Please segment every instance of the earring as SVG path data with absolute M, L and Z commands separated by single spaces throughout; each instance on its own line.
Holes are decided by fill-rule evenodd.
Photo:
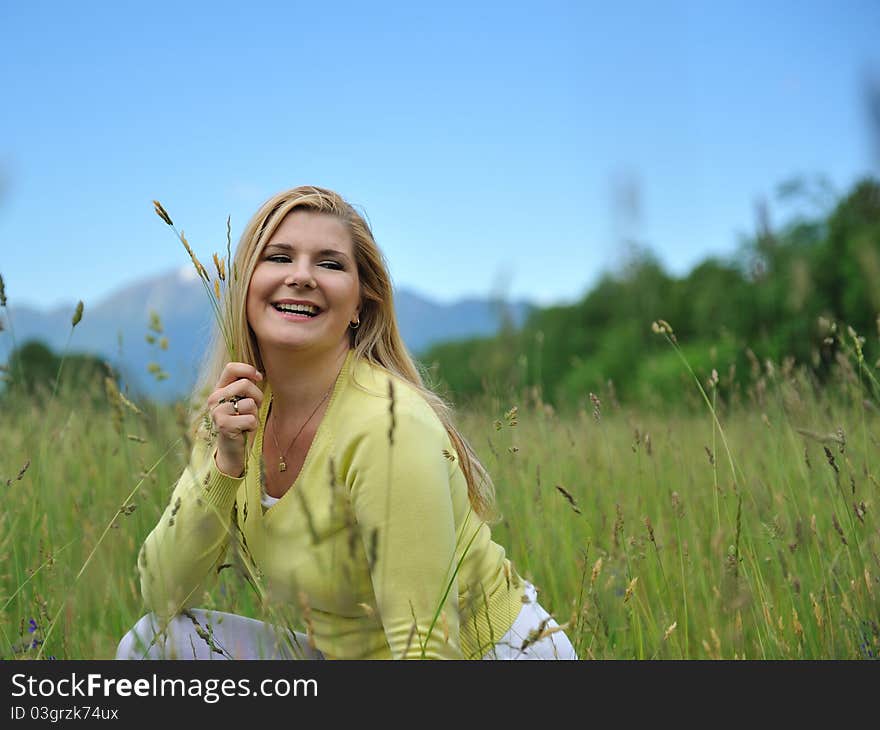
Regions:
M 350 322 L 350 323 L 349 327 L 354 330 L 358 329 L 361 323 L 359 317 L 354 323 Z

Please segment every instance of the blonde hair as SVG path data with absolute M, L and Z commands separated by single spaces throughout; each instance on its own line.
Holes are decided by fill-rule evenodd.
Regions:
M 455 448 L 467 484 L 469 500 L 476 514 L 483 519 L 494 517 L 494 487 L 491 478 L 464 437 L 453 424 L 450 406 L 426 385 L 419 369 L 407 350 L 400 335 L 393 300 L 392 284 L 385 260 L 364 217 L 337 193 L 320 187 L 302 186 L 275 194 L 263 204 L 249 221 L 241 236 L 227 280 L 226 303 L 226 329 L 231 340 L 229 344 L 216 326 L 212 343 L 208 348 L 191 404 L 194 416 L 193 426 L 197 430 L 205 425 L 204 399 L 213 389 L 230 357 L 228 346 L 232 346 L 236 360 L 254 365 L 259 370 L 265 372 L 257 343 L 246 317 L 246 298 L 250 281 L 264 247 L 286 216 L 294 210 L 305 210 L 334 216 L 345 225 L 351 236 L 361 287 L 360 327 L 349 331 L 355 358 L 369 361 L 412 385 L 430 405 L 445 428 Z

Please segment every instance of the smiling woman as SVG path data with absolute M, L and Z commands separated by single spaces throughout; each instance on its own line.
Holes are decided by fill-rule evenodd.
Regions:
M 352 240 L 344 224 L 337 218 L 320 213 L 294 210 L 286 216 L 268 241 L 252 275 L 246 303 L 248 321 L 259 343 L 263 359 L 275 357 L 278 350 L 310 350 L 315 354 L 349 348 L 347 339 L 340 336 L 349 324 L 354 325 L 358 320 L 360 297 L 360 283 L 354 257 Z M 301 298 L 292 295 L 301 292 Z
M 318 658 L 575 659 L 571 642 L 537 601 L 536 589 L 520 576 L 490 533 L 494 487 L 477 457 L 453 423 L 449 407 L 427 387 L 399 336 L 388 270 L 364 218 L 336 193 L 322 188 L 301 187 L 275 195 L 262 206 L 246 227 L 236 253 L 227 327 L 239 360 L 230 363 L 225 341 L 219 332 L 194 399 L 195 448 L 166 510 L 140 550 L 138 562 L 144 599 L 151 611 L 120 641 L 117 658 Z M 249 581 L 261 591 L 262 605 L 275 608 L 285 621 L 266 621 L 192 608 L 208 579 L 229 563 L 230 550 Z

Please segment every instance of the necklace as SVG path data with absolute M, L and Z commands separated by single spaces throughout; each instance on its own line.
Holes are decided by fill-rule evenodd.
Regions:
M 305 427 L 314 416 L 320 406 L 328 397 L 334 385 L 331 385 L 315 407 L 310 415 L 302 425 L 297 432 L 286 449 L 282 453 L 278 444 L 276 432 L 277 428 L 277 415 L 273 423 L 272 434 L 276 449 L 279 453 L 279 472 L 284 472 L 288 468 L 285 460 L 287 452 L 290 450 L 294 443 Z

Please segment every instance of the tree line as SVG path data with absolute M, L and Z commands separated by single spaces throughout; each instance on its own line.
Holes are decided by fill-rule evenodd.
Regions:
M 841 358 L 841 350 L 858 346 L 872 368 L 880 352 L 880 181 L 869 177 L 857 182 L 849 192 L 833 202 L 826 214 L 796 217 L 779 230 L 772 230 L 763 216 L 756 231 L 730 259 L 708 258 L 682 277 L 671 276 L 649 250 L 638 250 L 618 271 L 606 273 L 576 304 L 535 309 L 518 330 L 506 319 L 496 336 L 453 341 L 435 345 L 418 356 L 434 385 L 460 405 L 484 396 L 529 392 L 558 407 L 590 407 L 590 393 L 614 401 L 656 405 L 682 403 L 682 392 L 694 393 L 681 357 L 651 325 L 661 320 L 671 326 L 680 353 L 704 382 L 717 372 L 717 391 L 723 399 L 740 391 L 767 367 L 800 368 L 821 384 Z M 39 399 L 60 387 L 83 391 L 113 375 L 110 364 L 86 354 L 57 355 L 40 342 L 29 342 L 14 351 L 3 368 L 0 398 L 18 395 Z M 796 187 L 789 191 L 806 195 L 805 189 Z
M 708 258 L 682 277 L 672 277 L 649 251 L 642 250 L 617 272 L 608 273 L 576 304 L 536 309 L 518 331 L 507 324 L 497 336 L 437 344 L 420 356 L 436 383 L 458 404 L 480 396 L 529 389 L 553 405 L 587 405 L 590 392 L 609 398 L 659 404 L 681 401 L 682 386 L 692 379 L 679 355 L 651 324 L 659 320 L 669 323 L 682 353 L 700 378 L 707 379 L 715 369 L 721 395 L 735 392 L 771 363 L 804 369 L 819 383 L 826 379 L 845 346 L 858 344 L 871 367 L 877 355 L 880 306 L 880 181 L 869 177 L 859 181 L 823 214 L 798 216 L 775 232 L 762 216 L 756 231 L 730 259 Z M 794 185 L 789 193 L 807 194 L 806 187 Z

